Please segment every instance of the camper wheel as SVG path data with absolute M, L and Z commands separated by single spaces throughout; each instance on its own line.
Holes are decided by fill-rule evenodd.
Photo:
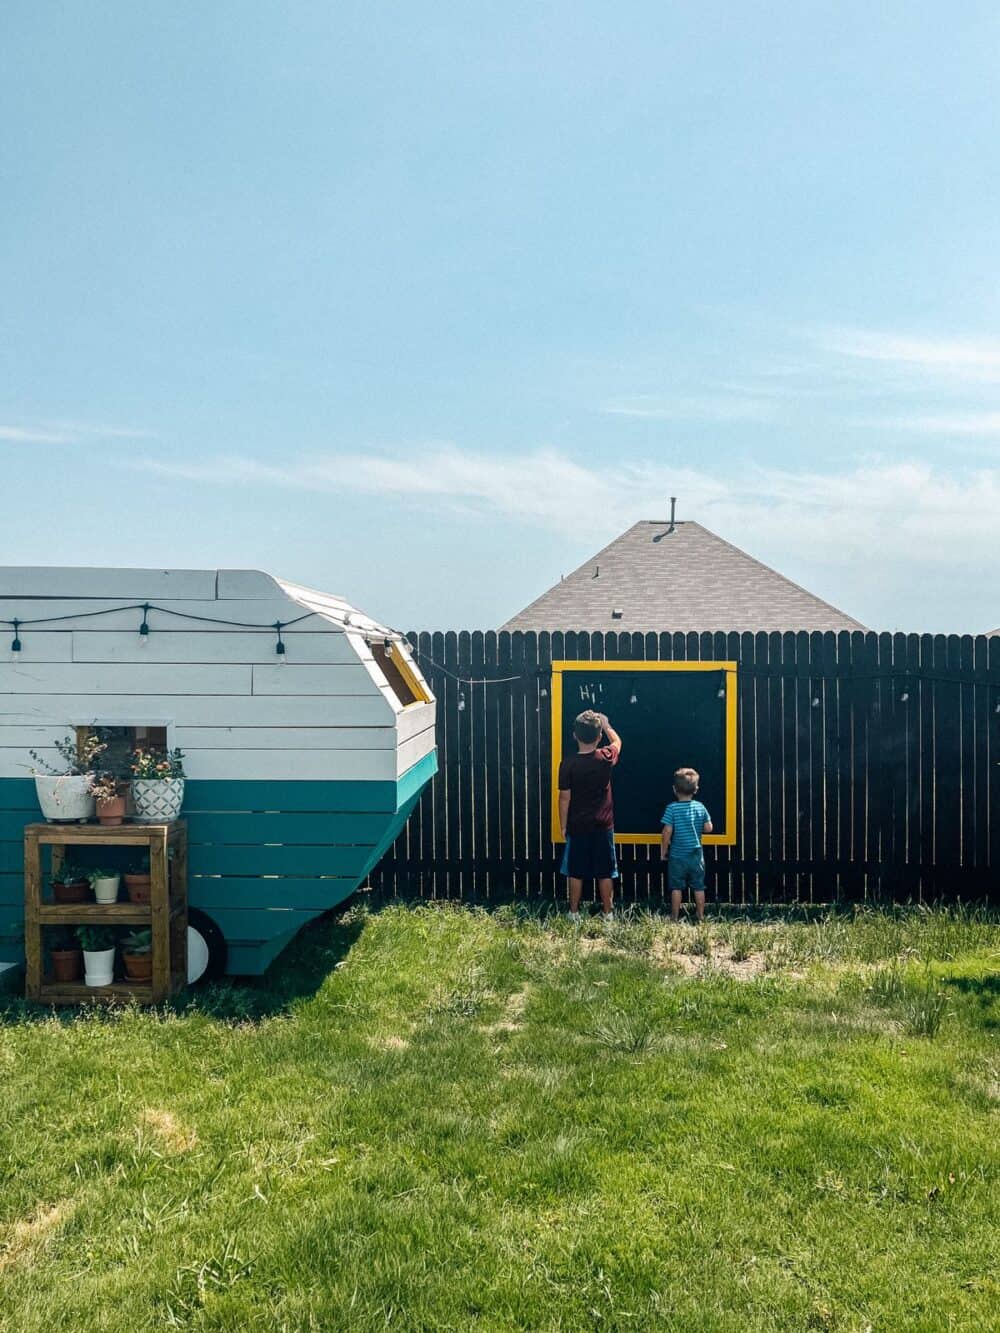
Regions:
M 220 977 L 225 971 L 227 948 L 225 938 L 219 926 L 204 912 L 195 908 L 190 908 L 188 914 L 188 984 L 192 985 Z

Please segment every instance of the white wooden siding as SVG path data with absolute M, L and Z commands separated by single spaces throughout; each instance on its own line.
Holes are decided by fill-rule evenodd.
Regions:
M 172 724 L 172 741 L 187 752 L 186 769 L 192 779 L 392 781 L 434 748 L 434 703 L 402 707 L 378 668 L 364 637 L 389 633 L 341 599 L 285 585 L 258 571 L 0 570 L 0 618 L 72 617 L 56 626 L 21 627 L 22 653 L 13 654 L 0 634 L 0 777 L 30 776 L 29 748 L 55 758 L 54 744 L 74 726 L 104 722 L 112 725 Z M 258 630 L 149 612 L 150 636 L 139 637 L 140 611 L 125 602 L 155 603 L 176 611 L 263 626 Z M 285 622 L 307 617 L 281 633 L 287 652 L 278 658 L 271 622 Z
M 274 630 L 224 633 L 205 633 L 198 630 L 166 634 L 154 629 L 145 639 L 136 632 L 103 632 L 78 630 L 69 635 L 44 637 L 70 639 L 72 660 L 77 662 L 182 663 L 244 663 L 279 664 Z M 358 655 L 343 632 L 302 633 L 292 630 L 281 632 L 286 649 L 285 664 L 357 664 Z M 30 634 L 26 630 L 24 644 L 26 649 L 43 636 Z M 34 660 L 62 661 L 68 658 L 36 656 Z
M 4 597 L 33 598 L 72 598 L 133 599 L 143 602 L 168 598 L 215 599 L 217 571 L 108 568 L 40 567 L 0 567 L 0 594 Z
M 434 749 L 435 743 L 435 733 L 433 727 L 396 746 L 396 777 L 401 776 Z
M 231 696 L 137 695 L 23 695 L 0 698 L 1 720 L 13 726 L 85 724 L 101 717 L 118 718 L 140 724 L 151 719 L 168 719 L 179 725 L 236 726 L 330 726 L 393 725 L 393 712 L 379 693 L 364 696 Z

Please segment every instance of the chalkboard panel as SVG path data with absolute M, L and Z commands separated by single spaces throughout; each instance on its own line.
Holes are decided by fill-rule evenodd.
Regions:
M 659 841 L 660 817 L 672 794 L 672 776 L 677 767 L 695 767 L 701 778 L 699 796 L 711 813 L 714 830 L 704 841 L 727 844 L 735 842 L 735 790 L 736 684 L 734 662 L 565 662 L 553 663 L 552 720 L 552 799 L 554 840 L 559 840 L 557 777 L 560 756 L 576 751 L 571 727 L 577 714 L 589 708 L 605 713 L 622 738 L 623 750 L 613 781 L 616 836 L 620 842 L 641 843 Z

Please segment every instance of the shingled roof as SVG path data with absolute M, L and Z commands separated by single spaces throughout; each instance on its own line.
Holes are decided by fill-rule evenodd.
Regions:
M 695 522 L 641 521 L 501 626 L 505 630 L 667 631 L 862 630 L 866 627 Z

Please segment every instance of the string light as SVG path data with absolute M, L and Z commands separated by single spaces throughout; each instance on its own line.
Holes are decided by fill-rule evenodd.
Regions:
M 16 653 L 22 651 L 22 645 L 19 637 L 18 630 L 20 622 L 15 618 L 13 622 L 14 636 L 11 646 L 11 651 Z
M 811 705 L 814 708 L 818 708 L 821 702 L 818 695 L 812 698 Z
M 150 629 L 148 622 L 148 614 L 151 608 L 149 604 L 143 604 L 141 608 L 143 612 L 143 618 L 138 631 L 140 638 L 140 647 L 147 647 Z
M 276 621 L 273 627 L 276 633 L 276 638 L 275 653 L 284 659 L 286 648 L 281 636 L 282 626 L 282 622 Z
M 383 645 L 386 657 L 391 658 L 393 654 L 393 646 L 391 638 L 385 637 Z
M 908 690 L 904 690 L 900 696 L 900 702 L 907 702 L 910 696 Z
M 464 693 L 460 691 L 458 695 L 457 706 L 457 712 L 465 712 L 465 698 Z

